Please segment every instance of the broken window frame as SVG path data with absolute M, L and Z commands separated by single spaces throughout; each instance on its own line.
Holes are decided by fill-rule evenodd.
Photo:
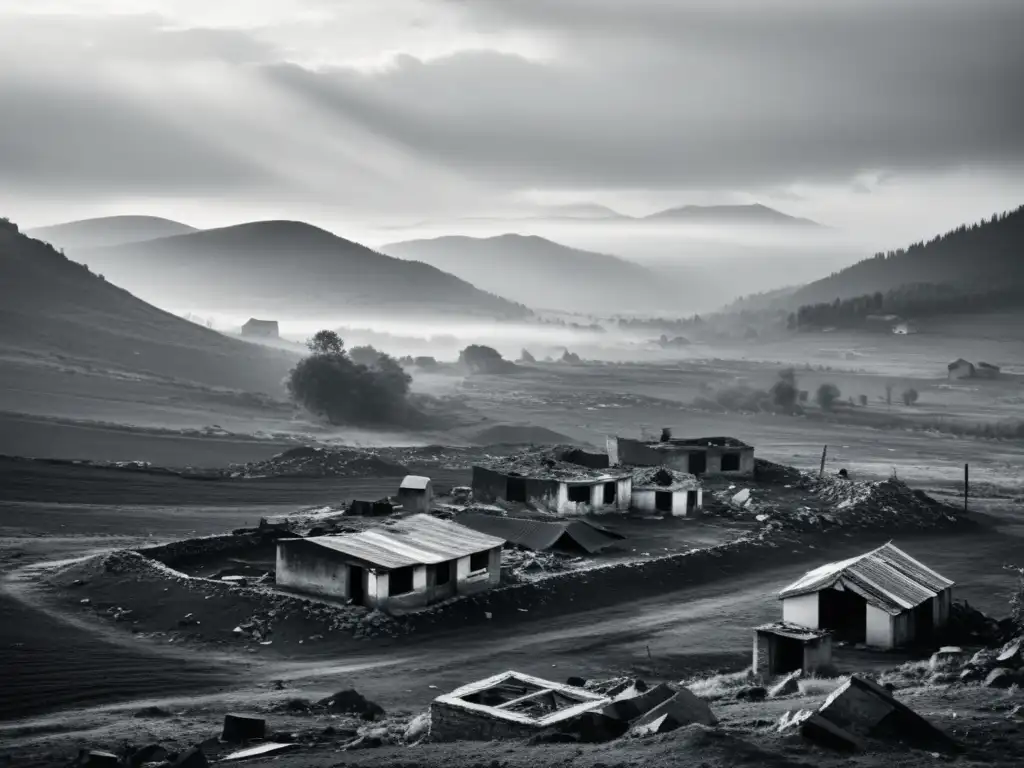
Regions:
M 389 572 L 388 587 L 388 597 L 394 597 L 409 594 L 415 591 L 415 567 L 410 565 L 394 569 Z M 405 586 L 405 573 L 408 572 L 408 589 L 399 589 L 398 587 Z M 396 587 L 396 575 L 402 575 Z
M 470 554 L 469 563 L 470 574 L 476 574 L 486 572 L 490 566 L 490 550 Z M 481 558 L 483 561 L 483 566 L 479 565 Z

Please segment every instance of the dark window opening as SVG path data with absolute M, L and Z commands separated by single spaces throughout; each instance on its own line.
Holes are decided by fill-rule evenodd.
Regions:
M 914 608 L 912 613 L 914 624 L 914 640 L 917 642 L 926 642 L 934 635 L 934 608 L 932 599 L 928 599 Z
M 588 485 L 570 485 L 568 488 L 568 501 L 575 503 L 585 503 L 589 504 L 591 500 L 591 487 Z
M 518 477 L 507 477 L 506 498 L 508 501 L 525 503 L 527 501 L 526 482 L 524 478 Z
M 655 494 L 655 510 L 662 512 L 672 512 L 673 506 L 673 493 L 669 491 L 657 491 Z
M 482 551 L 484 552 L 473 553 L 470 558 L 470 571 L 475 572 L 488 569 L 490 560 L 489 551 Z
M 836 640 L 851 642 L 864 642 L 866 638 L 866 601 L 860 595 L 848 590 L 825 589 L 819 592 L 819 626 L 832 631 Z
M 435 565 L 435 582 L 437 586 L 448 584 L 451 580 L 451 575 L 453 563 L 449 561 Z
M 791 638 L 773 637 L 771 643 L 771 649 L 770 670 L 771 674 L 784 674 L 802 669 L 803 665 L 803 656 L 804 646 L 802 642 Z
M 412 566 L 391 570 L 389 578 L 389 596 L 395 596 L 405 594 L 413 591 L 413 574 L 414 570 Z
M 740 453 L 724 453 L 721 458 L 721 470 L 724 472 L 740 470 Z
M 603 496 L 603 500 L 605 504 L 611 504 L 616 502 L 617 496 L 617 482 L 609 482 L 604 485 Z
M 686 505 L 688 513 L 695 510 L 697 505 L 697 491 L 687 491 L 687 500 Z
M 705 452 L 694 452 L 689 454 L 689 471 L 691 474 L 698 475 L 705 473 L 707 466 L 707 458 Z

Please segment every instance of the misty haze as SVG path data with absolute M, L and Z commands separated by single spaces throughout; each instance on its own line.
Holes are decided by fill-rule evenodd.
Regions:
M 1018 767 L 1024 750 L 1024 108 L 1024 4 L 1013 0 L 629 0 L 217 0 L 5 0 L 0 3 L 0 767 L 137 768 L 364 766 L 443 767 L 908 766 Z

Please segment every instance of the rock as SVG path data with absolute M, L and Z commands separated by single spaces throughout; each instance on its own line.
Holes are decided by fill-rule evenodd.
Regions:
M 348 744 L 343 748 L 346 750 L 353 750 L 373 748 L 380 748 L 383 744 L 383 740 L 377 737 L 361 736 Z
M 988 671 L 996 665 L 996 652 L 986 648 L 976 652 L 968 662 L 968 665 Z
M 736 700 L 764 701 L 767 697 L 768 693 L 765 687 L 761 686 L 748 686 L 739 689 L 735 695 Z
M 567 679 L 566 684 L 570 686 L 581 688 L 585 687 L 587 682 L 584 678 L 573 676 Z
M 986 673 L 984 670 L 977 667 L 967 666 L 960 673 L 959 678 L 962 683 L 972 683 L 981 681 L 986 677 Z
M 791 673 L 770 689 L 768 694 L 770 698 L 778 698 L 799 693 L 799 681 L 803 674 L 801 669 Z
M 1018 638 L 1004 645 L 996 657 L 996 663 L 1001 667 L 1014 668 L 1018 668 L 1024 664 L 1024 639 Z
M 427 736 L 430 730 L 430 716 L 429 711 L 418 715 L 409 723 L 405 730 L 403 739 L 407 742 L 414 742 Z
M 108 752 L 96 750 L 81 753 L 79 760 L 79 764 L 85 768 L 120 768 L 120 758 L 115 754 Z
M 385 714 L 384 709 L 375 703 L 368 700 L 353 689 L 346 689 L 322 700 L 318 703 L 337 713 L 348 714 L 359 716 L 363 720 L 372 721 Z
M 861 752 L 866 750 L 866 744 L 853 734 L 828 720 L 817 713 L 812 713 L 810 716 L 800 722 L 799 727 L 802 737 L 823 747 L 849 752 Z
M 985 679 L 984 684 L 985 687 L 999 689 L 1008 689 L 1018 682 L 1018 676 L 1014 670 L 1003 667 L 997 667 L 991 671 Z
M 263 739 L 266 735 L 266 723 L 265 719 L 253 716 L 237 714 L 226 714 L 224 720 L 221 740 L 231 743 L 241 743 L 255 739 Z
M 157 743 L 151 743 L 140 748 L 131 754 L 127 761 L 130 768 L 137 768 L 146 763 L 162 761 L 167 758 L 168 754 L 167 750 L 161 745 Z
M 955 646 L 946 646 L 941 648 L 932 655 L 930 659 L 930 667 L 933 671 L 958 666 L 962 664 L 966 655 L 962 648 Z
M 750 490 L 745 488 L 733 495 L 731 501 L 732 505 L 741 508 L 745 506 L 750 501 L 751 495 Z
M 171 764 L 172 768 L 208 768 L 209 763 L 203 751 L 197 745 L 184 752 Z

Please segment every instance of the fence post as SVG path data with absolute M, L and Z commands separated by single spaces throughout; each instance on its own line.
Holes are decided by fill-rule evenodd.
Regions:
M 964 512 L 968 511 L 969 483 L 969 464 L 965 463 L 964 468 Z
M 819 473 L 819 477 L 823 476 L 825 467 L 827 452 L 827 443 L 823 448 L 820 465 Z

